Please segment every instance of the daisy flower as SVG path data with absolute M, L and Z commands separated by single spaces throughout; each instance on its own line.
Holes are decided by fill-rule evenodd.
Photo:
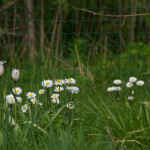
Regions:
M 12 89 L 14 94 L 19 95 L 22 93 L 22 89 L 20 87 L 16 87 Z
M 118 85 L 122 83 L 122 81 L 118 79 L 116 80 L 114 80 L 113 83 Z
M 137 78 L 135 77 L 130 77 L 129 80 L 131 82 L 136 82 L 137 80 Z
M 9 95 L 8 96 L 7 94 L 6 99 L 9 104 L 14 104 L 15 103 L 15 99 L 13 95 L 11 94 Z
M 131 91 L 131 94 L 134 94 L 134 91 Z
M 131 88 L 133 85 L 133 83 L 131 82 L 127 82 L 126 86 L 129 88 Z
M 139 86 L 140 86 L 144 85 L 144 81 L 140 80 L 135 83 Z
M 128 99 L 129 100 L 133 100 L 133 96 L 129 96 Z
M 27 110 L 28 109 L 27 104 L 26 104 L 22 106 L 21 109 L 24 114 Z
M 70 86 L 72 87 L 66 87 L 67 90 L 73 94 L 76 93 L 76 95 L 79 91 L 79 88 L 74 86 Z
M 37 97 L 35 96 L 37 95 L 33 92 L 28 92 L 26 95 L 28 99 L 33 98 Z
M 76 80 L 72 78 L 68 78 L 70 79 L 65 79 L 65 82 L 68 84 L 76 84 Z
M 117 91 L 121 91 L 121 87 L 114 87 L 114 90 Z
M 115 87 L 109 87 L 108 86 L 107 91 L 114 91 L 115 89 Z
M 18 103 L 22 103 L 22 98 L 20 97 L 16 97 L 16 98 L 18 102 Z
M 37 100 L 34 98 L 33 97 L 30 101 L 34 104 L 37 103 Z
M 40 89 L 39 92 L 39 94 L 44 94 L 45 90 L 46 89 Z
M 51 98 L 56 99 L 59 97 L 59 94 L 52 94 Z
M 75 107 L 75 106 L 73 102 L 70 102 L 66 104 L 66 107 L 70 109 L 76 108 Z
M 62 79 L 57 79 L 54 83 L 56 86 L 61 85 L 61 87 L 64 83 L 65 85 L 65 81 Z
M 51 80 L 43 80 L 45 81 L 41 81 L 43 82 L 41 83 L 43 87 L 49 88 L 53 86 L 53 81 Z
M 65 89 L 62 87 L 55 87 L 54 91 L 57 92 L 63 91 Z
M 52 99 L 52 102 L 55 103 L 59 104 L 60 102 L 58 98 L 56 99 Z

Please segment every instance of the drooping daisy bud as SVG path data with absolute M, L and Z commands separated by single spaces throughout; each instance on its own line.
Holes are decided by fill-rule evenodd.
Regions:
M 13 69 L 12 72 L 12 79 L 15 81 L 13 82 L 17 82 L 19 78 L 19 70 L 15 69 Z

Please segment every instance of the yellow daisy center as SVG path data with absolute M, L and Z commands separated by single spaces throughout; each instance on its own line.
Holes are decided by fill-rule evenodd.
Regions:
M 112 89 L 113 88 L 110 88 L 110 92 Z
M 56 98 L 56 95 L 53 95 L 53 98 Z
M 13 99 L 10 99 L 11 102 L 13 102 Z
M 131 80 L 134 81 L 134 79 Z
M 41 90 L 40 89 L 40 93 L 43 93 L 45 91 Z
M 119 81 L 116 81 L 116 83 L 119 83 Z
M 46 85 L 49 85 L 49 82 L 47 80 Z
M 23 110 L 26 110 L 26 107 L 23 107 Z
M 34 94 L 30 94 L 28 95 L 32 97 L 33 95 Z
M 57 89 L 60 90 L 59 86 Z
M 68 79 L 69 82 L 72 82 L 72 79 Z
M 131 84 L 128 85 L 131 86 Z
M 139 86 L 140 85 L 143 83 L 139 82 Z
M 59 80 L 57 80 L 58 83 L 62 83 L 61 82 L 60 78 Z
M 72 107 L 73 105 L 74 104 L 69 104 L 69 107 Z
M 20 90 L 16 89 L 16 93 L 20 92 L 18 91 Z
M 32 100 L 34 104 L 36 101 L 36 100 Z

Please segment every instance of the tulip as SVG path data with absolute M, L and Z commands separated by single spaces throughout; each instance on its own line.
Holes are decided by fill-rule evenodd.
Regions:
M 4 66 L 2 65 L 0 65 L 0 79 L 4 73 Z
M 12 78 L 16 84 L 17 80 L 18 82 L 19 76 L 19 70 L 15 69 L 13 69 L 12 72 Z
M 1 60 L 0 63 L 0 79 L 4 73 L 4 65 L 3 64 L 7 61 L 2 62 Z

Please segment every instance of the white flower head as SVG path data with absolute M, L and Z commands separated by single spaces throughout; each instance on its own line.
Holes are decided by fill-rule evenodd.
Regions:
M 63 91 L 65 89 L 62 87 L 55 87 L 54 91 L 57 92 Z
M 74 86 L 70 86 L 65 88 L 67 89 L 67 90 L 73 94 L 76 93 L 76 95 L 79 91 L 79 88 Z
M 71 84 L 76 84 L 76 80 L 73 78 L 68 78 L 70 79 L 65 79 L 65 81 L 68 85 Z
M 135 83 L 139 86 L 140 86 L 144 85 L 144 81 L 140 80 Z
M 45 89 L 40 89 L 39 92 L 39 94 L 44 94 L 45 93 Z
M 59 85 L 63 86 L 61 85 L 65 84 L 65 81 L 62 79 L 57 79 L 57 81 L 56 79 L 54 83 L 57 87 Z
M 51 80 L 43 80 L 45 81 L 41 81 L 43 82 L 41 83 L 43 87 L 48 88 L 52 87 L 53 85 L 53 81 Z
M 131 94 L 134 94 L 134 91 L 131 91 Z
M 126 86 L 129 88 L 131 88 L 133 85 L 133 83 L 131 82 L 127 82 Z
M 59 104 L 60 102 L 61 101 L 57 98 L 51 100 L 53 101 L 51 102 Z
M 129 100 L 133 100 L 133 96 L 129 96 L 128 99 Z
M 15 104 L 15 99 L 13 95 L 11 94 L 9 95 L 8 96 L 7 94 L 6 99 L 9 104 Z
M 38 103 L 40 107 L 41 106 L 44 105 L 42 103 Z
M 121 91 L 121 87 L 114 87 L 114 90 L 117 91 Z
M 137 78 L 135 77 L 130 77 L 129 80 L 131 82 L 136 82 L 137 80 Z
M 27 110 L 28 109 L 27 104 L 26 104 L 22 106 L 21 109 L 24 114 Z
M 55 99 L 59 98 L 59 94 L 52 94 L 51 98 L 54 99 Z
M 14 94 L 19 95 L 22 93 L 22 89 L 20 87 L 16 87 L 12 89 Z
M 33 98 L 31 99 L 29 100 L 34 104 L 38 102 L 35 98 Z
M 19 78 L 19 74 L 20 74 L 18 69 L 13 69 L 12 72 L 12 79 L 16 82 L 17 82 Z
M 18 103 L 22 103 L 22 98 L 20 97 L 16 97 L 16 98 L 18 102 Z
M 110 92 L 115 90 L 115 87 L 109 87 L 108 86 L 107 91 L 111 91 Z
M 116 80 L 114 80 L 113 83 L 118 85 L 122 83 L 122 81 L 118 79 Z
M 75 107 L 75 106 L 73 102 L 70 102 L 66 104 L 66 107 L 70 109 L 76 108 Z
M 26 95 L 28 99 L 35 98 L 36 96 L 37 95 L 33 92 L 28 92 Z

